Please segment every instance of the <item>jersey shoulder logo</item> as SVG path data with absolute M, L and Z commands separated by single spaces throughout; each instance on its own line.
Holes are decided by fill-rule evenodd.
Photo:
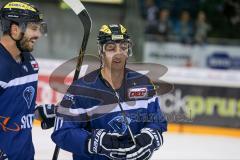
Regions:
M 34 60 L 33 60 L 30 62 L 34 71 L 38 71 L 39 69 L 38 63 Z
M 23 97 L 25 100 L 27 104 L 28 108 L 29 109 L 30 109 L 34 96 L 35 92 L 35 89 L 31 86 L 27 87 L 23 92 Z

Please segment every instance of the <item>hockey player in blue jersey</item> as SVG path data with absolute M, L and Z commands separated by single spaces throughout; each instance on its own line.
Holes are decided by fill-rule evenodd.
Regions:
M 36 112 L 42 120 L 42 124 L 43 128 L 50 128 L 53 123 L 54 118 L 49 118 L 55 115 L 49 113 L 54 110 L 52 105 L 47 106 L 45 105 L 39 106 L 35 109 L 35 103 L 37 91 L 38 71 L 38 64 L 30 52 L 33 51 L 35 43 L 44 33 L 45 24 L 40 13 L 36 7 L 28 3 L 17 1 L 12 2 L 9 2 L 2 6 L 0 12 L 1 27 L 3 34 L 0 40 L 0 116 L 0 160 L 6 159 L 13 160 L 34 160 L 34 149 L 32 139 L 32 123 Z M 49 114 L 44 114 L 43 110 L 47 111 Z M 48 109 L 52 107 L 52 110 Z
M 57 117 L 55 123 L 55 129 L 51 139 L 61 148 L 73 153 L 73 160 L 82 160 L 93 159 L 97 160 L 118 159 L 135 159 L 142 160 L 149 159 L 154 151 L 160 148 L 163 143 L 163 138 L 162 133 L 167 130 L 167 122 L 163 114 L 160 109 L 159 102 L 155 89 L 149 78 L 135 71 L 126 68 L 126 64 L 128 57 L 132 52 L 131 47 L 132 47 L 130 37 L 125 27 L 120 24 L 114 24 L 110 25 L 103 25 L 100 30 L 98 36 L 99 54 L 101 62 L 101 67 L 79 79 L 71 85 L 57 109 Z M 122 107 L 124 111 L 119 108 Z

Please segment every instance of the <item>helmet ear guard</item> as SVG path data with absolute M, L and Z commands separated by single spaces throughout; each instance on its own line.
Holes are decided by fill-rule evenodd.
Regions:
M 128 56 L 131 57 L 133 55 L 132 48 L 133 44 L 131 40 L 131 39 L 126 40 L 129 42 L 128 52 Z
M 128 48 L 128 55 L 130 58 L 133 54 L 132 50 L 132 46 Z
M 98 55 L 101 56 L 103 51 L 102 47 L 103 46 L 98 43 L 97 45 L 98 51 Z
M 100 64 L 101 62 L 100 68 L 104 67 L 103 66 L 103 62 L 102 58 L 103 56 L 102 51 L 103 53 L 102 44 L 101 46 L 98 42 L 97 46 L 98 48 L 98 55 L 100 59 Z

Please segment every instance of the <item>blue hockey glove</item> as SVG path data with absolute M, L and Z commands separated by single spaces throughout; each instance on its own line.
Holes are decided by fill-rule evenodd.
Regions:
M 0 160 L 8 160 L 8 158 L 6 154 L 1 150 L 0 151 Z
M 135 136 L 134 136 L 136 143 L 136 147 L 133 149 L 127 152 L 126 160 L 145 160 L 149 159 L 152 155 L 152 153 L 160 147 L 163 143 L 163 138 L 159 131 L 149 128 L 143 128 L 141 131 L 141 133 Z
M 108 133 L 103 129 L 97 129 L 95 130 L 94 130 L 90 139 L 88 143 L 88 149 L 89 153 L 93 154 L 97 154 L 106 156 L 111 159 L 118 159 L 116 160 L 122 159 L 126 159 L 126 153 L 134 148 L 134 147 L 133 143 L 126 143 L 122 142 L 121 135 L 120 135 L 116 133 Z
M 57 106 L 56 106 L 53 104 L 45 104 L 43 105 L 39 105 L 35 107 L 35 116 L 38 118 L 35 118 L 41 120 L 41 125 L 42 129 L 48 129 L 53 127 L 54 125 L 55 119 L 55 115 L 56 117 L 55 113 Z

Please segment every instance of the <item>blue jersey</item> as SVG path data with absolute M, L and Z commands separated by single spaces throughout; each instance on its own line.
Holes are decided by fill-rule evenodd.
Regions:
M 124 136 L 128 137 L 130 136 L 122 113 L 119 106 L 119 102 L 124 110 L 127 118 L 126 118 L 134 135 L 139 134 L 142 128 L 151 128 L 159 130 L 161 133 L 167 130 L 167 122 L 163 114 L 160 109 L 158 97 L 157 98 L 154 86 L 146 76 L 131 70 L 125 68 L 125 74 L 123 82 L 121 86 L 117 91 L 120 101 L 118 99 L 113 89 L 111 89 L 102 77 L 100 70 L 94 71 L 74 82 L 74 84 L 69 87 L 68 92 L 63 98 L 58 108 L 56 121 L 55 124 L 55 130 L 52 135 L 53 141 L 61 148 L 73 153 L 73 160 L 88 160 L 86 159 L 104 160 L 109 158 L 101 155 L 91 154 L 87 150 L 89 138 L 91 137 L 91 131 L 94 129 L 103 129 L 113 133 L 118 133 Z
M 22 61 L 21 63 L 17 63 L 6 49 L 0 43 L 0 109 L 0 149 L 7 155 L 8 159 L 13 160 L 30 160 L 34 159 L 34 150 L 31 131 L 32 129 L 32 124 L 34 116 L 34 112 L 36 96 L 37 89 L 38 71 L 38 64 L 30 53 L 21 53 Z

